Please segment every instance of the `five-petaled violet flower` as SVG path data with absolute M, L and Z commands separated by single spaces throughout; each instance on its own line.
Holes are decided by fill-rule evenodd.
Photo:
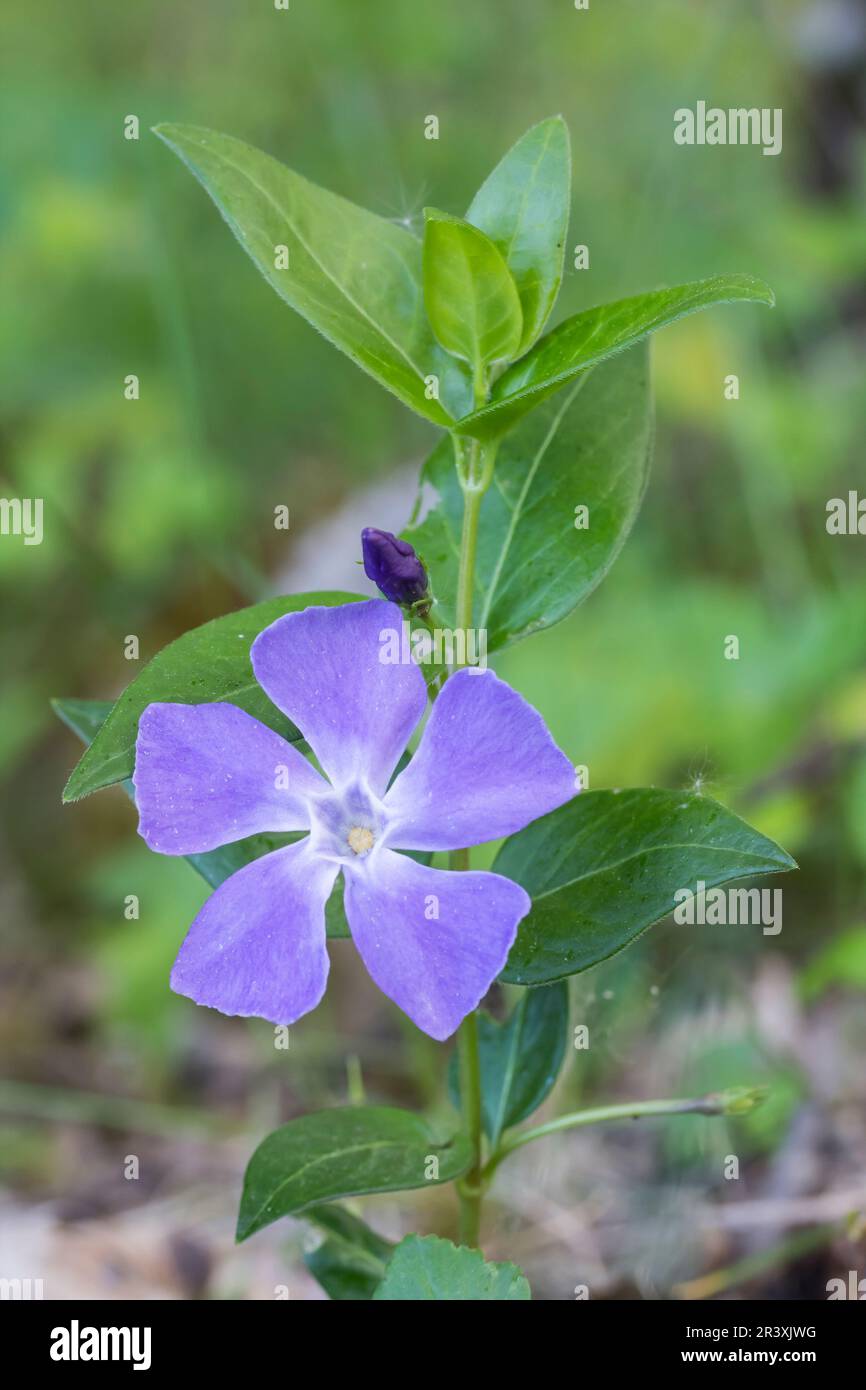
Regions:
M 305 837 L 248 863 L 218 887 L 197 916 L 181 948 L 170 979 L 174 990 L 227 1014 L 262 1017 L 286 1025 L 315 1007 L 324 993 L 329 968 L 324 907 L 342 870 L 346 916 L 356 946 L 374 982 L 426 1033 L 443 1041 L 479 1002 L 501 970 L 531 900 L 521 886 L 496 873 L 432 868 L 399 851 L 449 851 L 509 835 L 575 795 L 574 771 L 535 709 L 491 671 L 462 670 L 448 678 L 432 709 L 416 753 L 392 782 L 395 767 L 426 708 L 426 682 L 417 664 L 389 665 L 379 660 L 382 631 L 400 625 L 400 610 L 381 599 L 332 608 L 313 607 L 278 619 L 257 637 L 250 652 L 255 677 L 271 701 L 300 729 L 329 780 L 279 735 L 231 703 L 149 705 L 140 719 L 134 778 L 141 834 L 151 849 L 171 855 L 199 854 L 256 833 L 310 831 Z

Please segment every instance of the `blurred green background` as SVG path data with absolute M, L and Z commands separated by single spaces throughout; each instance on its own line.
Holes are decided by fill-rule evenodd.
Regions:
M 160 120 L 194 121 L 244 138 L 340 193 L 417 227 L 426 202 L 461 213 L 490 168 L 530 123 L 561 110 L 573 134 L 574 186 L 569 246 L 589 245 L 590 270 L 567 269 L 557 313 L 720 271 L 752 271 L 775 287 L 776 310 L 731 306 L 679 323 L 654 340 L 658 422 L 654 476 L 633 537 L 605 584 L 569 621 L 507 653 L 498 669 L 543 710 L 557 739 L 597 786 L 701 786 L 786 845 L 802 872 L 784 880 L 784 932 L 772 938 L 749 928 L 657 928 L 633 951 L 574 983 L 574 1021 L 591 1025 L 591 1051 L 572 1055 L 552 1107 L 768 1080 L 773 1098 L 746 1126 L 681 1119 L 643 1131 L 552 1139 L 503 1172 L 490 1251 L 522 1261 L 539 1297 L 566 1299 L 584 1281 L 596 1296 L 660 1296 L 724 1267 L 736 1291 L 824 1298 L 825 1279 L 855 1260 L 838 1225 L 865 1180 L 866 919 L 866 537 L 826 534 L 826 501 L 866 486 L 864 8 L 853 0 L 609 0 L 578 12 L 569 0 L 293 0 L 285 13 L 266 0 L 155 0 L 136 6 L 46 1 L 0 15 L 0 110 L 8 144 L 0 182 L 0 492 L 45 499 L 43 545 L 0 537 L 0 734 L 2 913 L 3 1274 L 41 1273 L 56 1295 L 268 1297 L 286 1279 L 295 1298 L 317 1296 L 300 1259 L 304 1231 L 289 1223 L 234 1254 L 230 1217 L 249 1147 L 277 1118 L 359 1094 L 444 1111 L 440 1049 L 411 1034 L 339 944 L 329 999 L 275 1055 L 269 1025 L 221 1019 L 169 993 L 169 965 L 205 889 L 186 865 L 148 855 L 119 788 L 62 810 L 59 792 L 80 750 L 49 710 L 51 696 L 114 697 L 140 668 L 124 659 L 124 637 L 139 636 L 142 662 L 188 627 L 284 587 L 358 587 L 357 531 L 408 519 L 409 477 L 436 436 L 293 315 L 258 276 L 200 189 L 148 130 Z M 784 152 L 674 145 L 673 111 L 697 102 L 784 109 Z M 448 1226 L 447 1193 L 366 1205 L 382 1231 Z M 799 1217 L 712 1218 L 713 1205 L 813 1202 Z M 721 1178 L 727 1153 L 744 1163 L 739 1184 Z M 277 503 L 291 507 L 290 532 L 272 526 Z M 351 522 L 345 546 L 334 546 L 333 517 Z M 128 1154 L 142 1157 L 138 1182 L 122 1176 Z M 140 921 L 124 920 L 127 894 L 140 896 Z M 140 400 L 123 398 L 128 373 L 140 376 Z M 724 660 L 726 635 L 740 637 L 740 660 Z M 739 375 L 739 401 L 724 399 L 724 378 Z M 439 141 L 423 138 L 429 113 L 440 117 Z M 140 118 L 139 141 L 122 136 L 128 114 Z M 748 1284 L 738 1262 L 761 1256 Z

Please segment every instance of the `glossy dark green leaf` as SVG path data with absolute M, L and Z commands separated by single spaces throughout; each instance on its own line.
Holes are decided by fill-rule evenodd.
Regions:
M 629 347 L 650 334 L 684 316 L 726 302 L 745 301 L 774 305 L 773 293 L 765 283 L 753 276 L 732 274 L 714 277 L 609 303 L 579 313 L 565 320 L 536 343 L 529 353 L 500 376 L 493 389 L 489 405 L 460 420 L 455 429 L 481 439 L 495 438 L 513 427 L 521 417 L 590 366 Z
M 484 1130 L 494 1148 L 503 1131 L 519 1123 L 538 1108 L 554 1086 L 563 1061 L 567 1038 L 569 1004 L 567 984 L 561 981 L 549 986 L 524 990 L 509 1018 L 501 1024 L 485 1013 L 480 1013 L 478 1018 L 479 1052 Z M 459 1108 L 459 1073 L 455 1056 L 449 1077 L 449 1085 L 454 1103 Z
M 699 879 L 709 888 L 748 877 L 795 869 L 795 861 L 780 847 L 712 799 L 691 793 L 652 789 L 586 792 L 505 841 L 493 869 L 520 883 L 533 898 L 531 911 L 521 924 L 502 979 L 527 986 L 549 982 L 590 968 L 623 948 L 674 909 L 677 889 L 694 889 Z
M 571 161 L 568 130 L 561 116 L 545 119 L 526 132 L 502 159 L 478 191 L 466 215 L 466 220 L 485 232 L 501 252 L 515 281 L 523 313 L 523 330 L 518 350 L 521 354 L 536 340 L 552 310 L 561 280 L 570 204 Z
M 527 417 L 500 445 L 494 483 L 481 502 L 472 625 L 485 631 L 491 652 L 562 619 L 591 592 L 611 567 L 636 518 L 646 485 L 653 438 L 652 400 L 647 344 L 585 372 L 575 383 Z M 403 534 L 425 558 L 438 602 L 433 615 L 438 627 L 456 626 L 457 559 L 463 517 L 463 495 L 455 472 L 451 442 L 445 439 L 425 463 L 413 519 Z M 576 506 L 588 507 L 588 529 L 576 529 Z
M 435 336 L 445 350 L 467 362 L 476 374 L 495 361 L 514 359 L 521 340 L 522 312 L 515 283 L 500 251 L 484 233 L 469 223 L 432 208 L 426 208 L 423 265 L 425 308 Z
M 253 676 L 249 653 L 256 635 L 282 615 L 312 606 L 333 606 L 358 601 L 359 596 L 335 591 L 278 597 L 223 616 L 185 633 L 158 653 L 122 693 L 70 777 L 63 795 L 64 802 L 73 801 L 105 787 L 132 776 L 139 717 L 148 704 L 155 701 L 187 703 L 232 702 L 294 742 L 301 737 L 292 724 L 272 705 Z
M 311 183 L 270 156 L 234 138 L 196 126 L 163 123 L 154 132 L 178 155 L 207 191 L 246 252 L 278 295 L 376 380 L 421 415 L 442 426 L 472 406 L 464 371 L 436 344 L 424 315 L 420 242 L 408 230 Z M 440 400 L 426 398 L 425 377 L 438 377 Z M 288 265 L 282 268 L 279 258 L 282 246 L 288 250 Z
M 449 1181 L 461 1176 L 471 1164 L 472 1154 L 468 1141 L 459 1134 L 443 1144 L 435 1140 L 424 1118 L 406 1111 L 385 1107 L 344 1107 L 316 1112 L 291 1121 L 270 1134 L 256 1149 L 246 1170 L 237 1228 L 237 1240 L 243 1240 L 274 1221 L 322 1202 L 365 1193 L 406 1190 Z
M 65 725 L 78 736 L 85 745 L 89 746 L 104 724 L 114 705 L 114 701 L 71 698 L 58 698 L 51 701 L 54 711 Z
M 371 1299 L 386 1271 L 387 1265 L 395 1246 L 380 1236 L 358 1217 L 337 1204 L 327 1204 L 306 1210 L 303 1218 L 326 1233 L 322 1244 L 304 1256 L 305 1265 L 332 1300 L 355 1301 Z
M 458 1247 L 437 1236 L 410 1235 L 402 1240 L 391 1257 L 385 1276 L 373 1295 L 374 1301 L 526 1301 L 532 1299 L 528 1282 L 518 1267 L 509 1263 L 486 1262 L 480 1251 L 463 1246 Z

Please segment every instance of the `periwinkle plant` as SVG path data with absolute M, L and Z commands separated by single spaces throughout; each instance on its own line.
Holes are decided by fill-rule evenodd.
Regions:
M 173 988 L 212 1008 L 289 1024 L 319 1003 L 328 973 L 326 936 L 351 936 L 375 982 L 432 1038 L 459 1037 L 449 1088 L 461 1118 L 448 1129 L 397 1107 L 354 1105 L 303 1115 L 265 1137 L 249 1162 L 240 1205 L 239 1240 L 287 1214 L 302 1214 L 326 1234 L 308 1265 L 333 1298 L 526 1299 L 530 1286 L 514 1265 L 486 1263 L 478 1249 L 483 1198 L 499 1166 L 514 1150 L 558 1130 L 631 1115 L 744 1113 L 760 1096 L 748 1088 L 699 1098 L 615 1104 L 519 1128 L 551 1091 L 564 1058 L 568 1023 L 567 978 L 618 952 L 674 908 L 676 891 L 700 879 L 708 886 L 795 867 L 783 850 L 704 795 L 656 790 L 585 791 L 537 712 L 491 672 L 381 661 L 381 636 L 406 621 L 467 632 L 477 621 L 492 653 L 565 617 L 604 577 L 632 526 L 646 483 L 653 434 L 647 335 L 686 314 L 729 300 L 773 303 L 770 289 L 749 275 L 722 275 L 581 311 L 544 333 L 561 281 L 570 194 L 569 136 L 558 116 L 528 130 L 487 179 L 463 218 L 428 208 L 423 237 L 322 190 L 256 149 L 208 130 L 172 125 L 155 131 L 200 180 L 261 272 L 283 298 L 403 403 L 447 433 L 423 468 L 424 502 L 401 538 L 371 527 L 363 532 L 363 563 L 383 599 L 330 591 L 271 599 L 194 629 L 157 655 L 114 705 L 60 700 L 58 712 L 89 744 L 64 793 L 68 801 L 132 777 L 143 838 L 157 852 L 186 856 L 215 889 L 190 930 L 172 973 Z M 460 1205 L 459 1247 L 435 1236 L 410 1236 L 393 1248 L 338 1199 L 423 1186 L 453 1181 Z M 523 988 L 503 1024 L 476 1009 L 494 978 Z M 490 873 L 471 869 L 470 846 L 504 837 Z M 427 723 L 412 757 L 404 750 L 427 708 Z M 572 524 L 578 503 L 590 528 Z M 325 776 L 303 754 L 308 744 Z

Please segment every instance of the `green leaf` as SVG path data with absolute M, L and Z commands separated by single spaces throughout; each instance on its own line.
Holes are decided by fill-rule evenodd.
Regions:
M 347 1301 L 370 1300 L 385 1273 L 395 1245 L 381 1237 L 362 1220 L 338 1204 L 310 1208 L 304 1214 L 305 1219 L 325 1231 L 326 1239 L 316 1249 L 304 1256 L 306 1266 L 332 1300 Z
M 568 989 L 564 981 L 549 987 L 525 990 L 510 1018 L 503 1026 L 485 1017 L 480 1029 L 480 1043 L 484 1125 L 492 1146 L 496 1145 L 503 1131 L 519 1123 L 540 1105 L 555 1083 L 564 1056 L 568 1018 Z
M 568 129 L 561 116 L 555 116 L 535 125 L 511 148 L 478 191 L 466 215 L 466 220 L 485 232 L 501 252 L 515 282 L 523 313 L 523 330 L 517 353 L 522 353 L 537 339 L 552 309 L 561 280 L 570 204 L 571 161 Z
M 589 370 L 559 396 L 532 412 L 500 446 L 494 483 L 484 498 L 480 509 L 473 625 L 486 631 L 489 651 L 496 650 L 562 619 L 589 595 L 611 567 L 637 516 L 646 485 L 653 439 L 652 399 L 647 344 Z M 431 573 L 437 602 L 433 617 L 437 627 L 456 627 L 457 564 L 463 515 L 463 496 L 456 473 L 450 441 L 446 438 L 426 461 L 413 518 L 403 535 L 422 553 Z M 589 529 L 576 529 L 575 506 L 587 506 Z
M 315 1204 L 364 1193 L 406 1190 L 450 1181 L 462 1175 L 472 1163 L 472 1149 L 467 1139 L 459 1133 L 443 1145 L 436 1142 L 422 1117 L 393 1107 L 343 1107 L 308 1114 L 287 1123 L 268 1136 L 255 1151 L 246 1170 L 236 1236 L 240 1242 L 283 1216 L 295 1214 Z
M 739 879 L 797 868 L 795 862 L 784 850 L 709 797 L 654 789 L 585 792 L 507 840 L 495 859 L 494 870 L 520 883 L 533 898 L 531 911 L 521 924 L 502 979 L 525 986 L 547 983 L 587 969 L 623 949 L 642 932 L 674 910 L 677 889 L 694 889 L 699 879 L 709 888 Z
M 462 1246 L 458 1247 L 441 1237 L 409 1235 L 400 1242 L 392 1256 L 385 1276 L 373 1295 L 374 1301 L 524 1301 L 532 1299 L 528 1282 L 518 1267 L 509 1263 L 486 1262 L 480 1251 Z
M 51 703 L 53 709 L 64 724 L 81 739 L 86 746 L 90 745 L 105 722 L 114 705 L 114 701 L 71 698 L 54 698 Z
M 140 716 L 147 705 L 154 701 L 188 703 L 230 701 L 295 743 L 301 738 L 298 730 L 273 706 L 254 678 L 249 655 L 251 644 L 260 631 L 285 614 L 314 606 L 333 606 L 359 601 L 359 596 L 340 592 L 325 592 L 274 598 L 216 619 L 191 630 L 161 650 L 123 692 L 70 777 L 62 798 L 68 803 L 132 776 L 134 768 L 135 744 Z
M 500 251 L 484 233 L 469 223 L 428 207 L 425 211 L 425 234 L 423 254 L 424 299 L 429 320 L 438 341 L 446 351 L 468 362 L 476 374 L 493 361 L 510 360 L 517 354 L 522 332 L 522 312 L 515 283 Z
M 569 1006 L 567 985 L 561 981 L 551 986 L 524 990 L 508 1020 L 501 1024 L 484 1012 L 479 1013 L 478 1024 L 483 1124 L 492 1147 L 496 1147 L 503 1131 L 517 1124 L 535 1111 L 552 1089 L 561 1068 L 566 1046 Z M 449 1089 L 456 1107 L 460 1107 L 459 1070 L 455 1053 L 449 1073 Z
M 630 347 L 649 334 L 689 314 L 724 302 L 749 301 L 773 306 L 774 294 L 764 282 L 751 276 L 734 274 L 717 276 L 672 288 L 655 291 L 592 308 L 570 317 L 538 341 L 533 349 L 504 373 L 495 384 L 489 405 L 460 420 L 455 430 L 482 439 L 495 438 L 511 428 L 526 413 L 591 365 Z
M 442 426 L 472 406 L 464 371 L 442 351 L 433 338 L 423 310 L 420 242 L 406 229 L 313 184 L 258 149 L 223 134 L 195 126 L 162 123 L 153 132 L 179 156 L 209 194 L 240 243 L 278 295 L 383 386 L 424 417 Z M 425 379 L 429 374 L 439 377 L 440 402 L 425 396 Z M 288 267 L 276 268 L 279 247 L 288 249 Z

